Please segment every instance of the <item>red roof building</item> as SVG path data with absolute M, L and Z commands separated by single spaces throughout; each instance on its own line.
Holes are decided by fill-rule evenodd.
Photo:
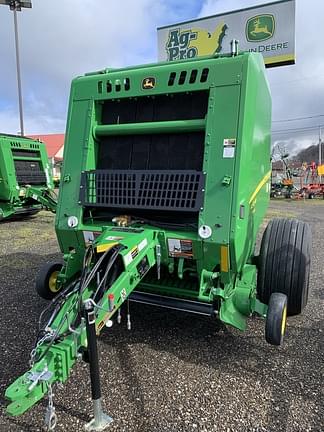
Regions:
M 43 142 L 44 142 L 46 146 L 49 159 L 55 158 L 55 161 L 59 161 L 63 159 L 64 137 L 66 136 L 63 134 L 47 134 L 45 135 L 30 135 L 29 137 L 33 139 L 38 139 Z
M 61 163 L 63 159 L 64 140 L 65 134 L 47 134 L 45 135 L 30 135 L 29 137 L 33 139 L 39 140 L 45 143 L 49 160 L 51 164 L 53 177 L 59 178 L 60 176 Z

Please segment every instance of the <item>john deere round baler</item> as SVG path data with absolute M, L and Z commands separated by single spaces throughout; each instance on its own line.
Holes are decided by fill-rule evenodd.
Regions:
M 6 396 L 11 402 L 7 411 L 13 415 L 22 414 L 46 394 L 53 384 L 66 381 L 78 357 L 90 361 L 95 417 L 87 430 L 102 430 L 111 421 L 101 412 L 98 364 L 95 336 L 106 326 L 110 327 L 124 303 L 136 302 L 210 316 L 214 320 L 244 330 L 251 315 L 257 314 L 265 317 L 265 336 L 268 343 L 280 345 L 285 332 L 287 314 L 299 314 L 307 303 L 310 256 L 310 233 L 308 225 L 297 220 L 277 219 L 270 222 L 263 237 L 259 256 L 255 255 L 256 237 L 268 206 L 270 187 L 270 152 L 271 100 L 262 56 L 253 52 L 118 69 L 107 69 L 76 78 L 72 83 L 64 153 L 64 162 L 56 221 L 56 233 L 63 256 L 63 263 L 49 263 L 39 273 L 36 283 L 38 294 L 51 301 L 41 317 L 37 342 L 31 356 L 31 369 L 7 388 Z M 50 402 L 47 414 L 47 424 L 55 424 L 55 413 Z
M 39 141 L 25 137 L 0 133 L 0 221 L 9 217 L 34 214 L 45 208 L 55 212 L 56 206 L 56 199 L 53 194 L 53 184 L 52 177 L 47 155 L 45 144 Z

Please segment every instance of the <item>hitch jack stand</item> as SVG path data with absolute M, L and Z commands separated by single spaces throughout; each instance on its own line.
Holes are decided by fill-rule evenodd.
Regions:
M 85 425 L 85 429 L 87 432 L 96 431 L 103 431 L 109 426 L 113 419 L 103 412 L 101 401 L 101 393 L 100 380 L 98 355 L 95 324 L 95 314 L 93 306 L 91 302 L 86 302 L 85 305 L 86 330 L 88 345 L 88 354 L 90 371 L 91 387 L 94 413 L 94 417 L 90 422 Z

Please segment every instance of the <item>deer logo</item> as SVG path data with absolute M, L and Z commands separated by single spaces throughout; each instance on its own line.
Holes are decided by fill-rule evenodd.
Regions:
M 261 15 L 250 18 L 247 22 L 246 29 L 246 36 L 248 41 L 253 42 L 260 42 L 268 39 L 272 37 L 274 33 L 275 27 L 275 23 L 274 16 L 269 14 L 264 14 L 266 15 Z
M 144 78 L 142 82 L 142 88 L 145 89 L 151 89 L 155 88 L 155 78 L 153 77 L 147 77 L 149 78 Z

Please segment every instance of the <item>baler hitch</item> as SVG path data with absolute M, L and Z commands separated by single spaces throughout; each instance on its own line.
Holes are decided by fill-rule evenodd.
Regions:
M 53 404 L 52 386 L 56 383 L 62 383 L 66 381 L 75 362 L 86 352 L 90 367 L 91 386 L 94 411 L 94 418 L 86 427 L 88 431 L 97 431 L 102 430 L 108 426 L 112 419 L 102 412 L 98 356 L 96 338 L 100 333 L 104 326 L 111 327 L 113 317 L 150 268 L 156 264 L 156 240 L 153 230 L 146 230 L 139 234 L 129 236 L 126 244 L 108 244 L 104 239 L 108 236 L 105 232 L 91 248 L 86 252 L 86 256 L 94 258 L 94 262 L 87 263 L 80 278 L 57 295 L 42 313 L 40 321 L 46 312 L 50 317 L 39 333 L 40 337 L 31 353 L 31 369 L 9 386 L 6 391 L 6 396 L 11 402 L 6 409 L 9 414 L 15 416 L 24 413 L 48 393 L 49 403 L 45 418 L 48 429 L 53 431 L 56 421 L 56 416 Z M 124 268 L 110 285 L 106 285 L 107 277 L 112 271 L 118 256 L 124 262 Z M 102 280 L 97 278 L 99 268 L 104 270 Z M 127 318 L 127 327 L 130 328 L 130 318 L 128 305 Z M 120 322 L 120 313 L 118 313 L 116 322 Z M 145 260 L 145 273 L 142 265 Z M 132 253 L 136 249 L 136 254 Z

